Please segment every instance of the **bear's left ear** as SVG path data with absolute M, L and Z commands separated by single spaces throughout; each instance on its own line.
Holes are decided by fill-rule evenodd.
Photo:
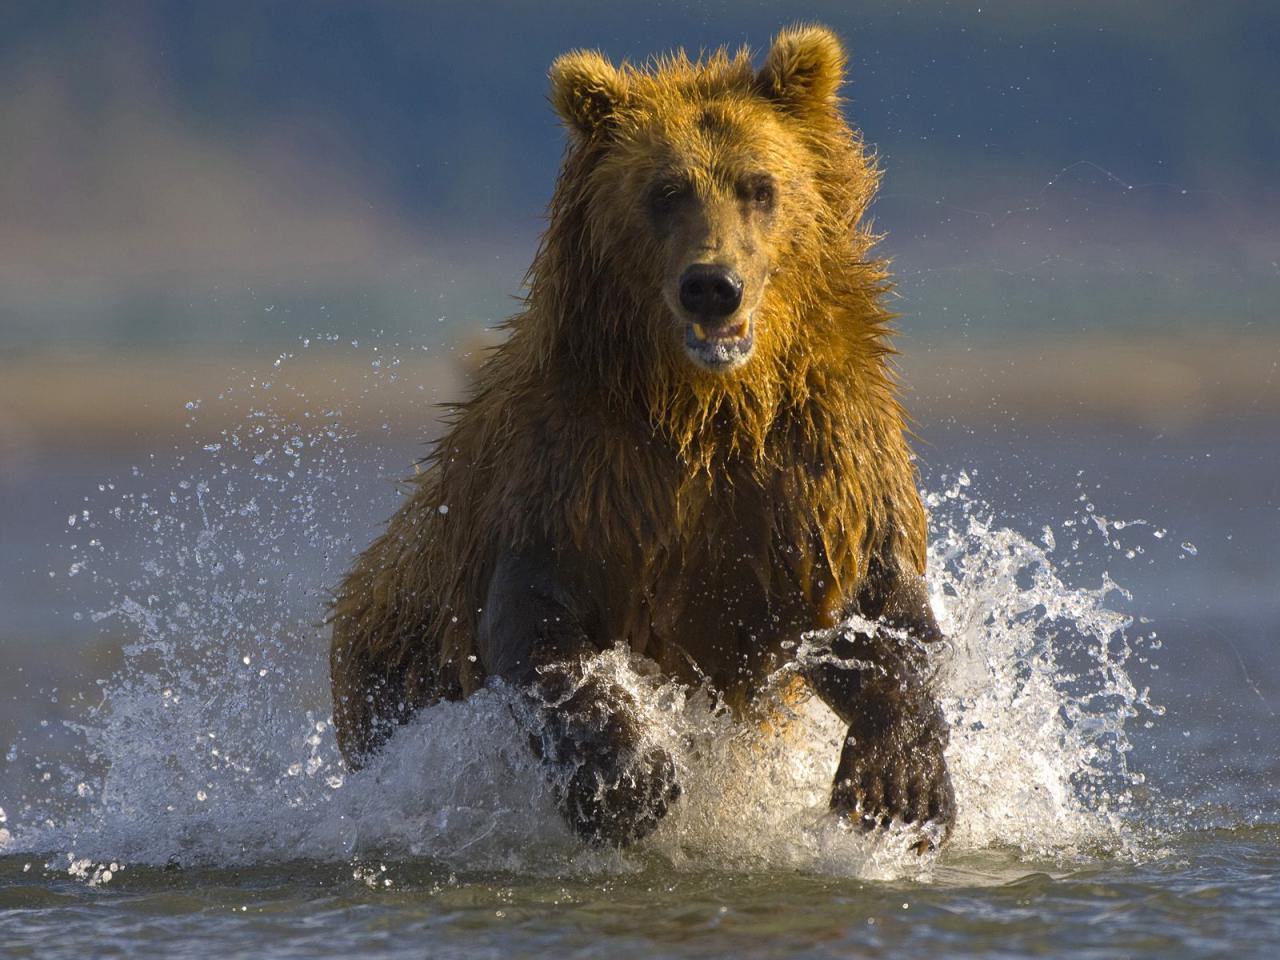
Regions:
M 800 115 L 837 109 L 838 104 L 837 91 L 843 80 L 847 59 L 843 46 L 834 33 L 825 27 L 814 25 L 797 25 L 783 30 L 777 35 L 764 65 L 757 76 L 757 84 L 762 94 L 789 112 Z
M 589 138 L 611 126 L 627 95 L 626 77 L 599 52 L 578 50 L 564 54 L 555 60 L 550 69 L 551 90 L 550 95 L 553 107 L 568 126 L 584 138 Z

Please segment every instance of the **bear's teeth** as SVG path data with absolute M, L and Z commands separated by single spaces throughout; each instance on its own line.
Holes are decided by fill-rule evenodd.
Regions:
M 723 331 L 719 330 L 710 335 L 700 323 L 693 322 L 691 326 L 696 339 L 701 342 L 711 341 L 724 342 L 743 338 L 746 334 L 747 328 L 747 321 L 742 321 L 736 325 Z

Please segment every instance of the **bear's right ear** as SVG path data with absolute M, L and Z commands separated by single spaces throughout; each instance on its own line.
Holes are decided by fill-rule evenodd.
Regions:
M 567 53 L 557 58 L 550 68 L 551 89 L 550 94 L 552 105 L 565 123 L 578 134 L 588 139 L 611 126 L 619 108 L 626 99 L 627 85 L 625 76 L 599 52 L 579 50 Z

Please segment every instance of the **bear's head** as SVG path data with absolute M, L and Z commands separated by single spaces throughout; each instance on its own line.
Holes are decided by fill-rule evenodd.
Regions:
M 682 53 L 656 59 L 646 66 L 614 65 L 597 52 L 575 51 L 558 58 L 551 68 L 551 100 L 572 136 L 550 225 L 564 242 L 559 257 L 578 257 L 576 272 L 591 277 L 581 296 L 593 302 L 579 321 L 599 329 L 570 331 L 569 336 L 613 338 L 610 363 L 650 363 L 714 390 L 769 369 L 823 346 L 833 298 L 863 297 L 869 316 L 884 277 L 865 260 L 872 239 L 857 225 L 875 189 L 878 173 L 841 115 L 839 92 L 847 59 L 839 40 L 825 28 L 803 25 L 781 32 L 758 71 L 745 49 L 732 56 L 722 50 L 693 62 Z

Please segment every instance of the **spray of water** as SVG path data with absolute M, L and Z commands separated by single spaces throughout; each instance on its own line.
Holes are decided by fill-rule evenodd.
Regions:
M 403 728 L 371 766 L 352 776 L 342 767 L 331 731 L 325 672 L 324 592 L 372 533 L 370 508 L 385 516 L 393 504 L 384 478 L 398 472 L 358 445 L 339 410 L 315 410 L 299 425 L 276 412 L 272 399 L 290 394 L 288 370 L 277 367 L 269 379 L 249 378 L 243 414 L 214 441 L 177 455 L 171 477 L 149 487 L 146 471 L 102 487 L 108 502 L 77 521 L 76 573 L 92 577 L 105 600 L 91 615 L 127 638 L 125 666 L 104 685 L 103 701 L 78 725 L 83 755 L 46 797 L 28 796 L 0 836 L 10 850 L 53 852 L 94 883 L 123 863 L 227 865 L 309 859 L 429 858 L 459 867 L 559 872 L 631 870 L 657 856 L 676 868 L 791 869 L 867 877 L 928 877 L 937 856 L 908 852 L 915 838 L 906 828 L 865 836 L 829 815 L 826 804 L 844 730 L 816 699 L 779 707 L 767 726 L 737 724 L 707 691 L 669 683 L 620 648 L 602 653 L 589 668 L 626 687 L 643 706 L 647 735 L 674 757 L 684 794 L 655 833 L 632 853 L 587 849 L 564 826 L 547 782 L 514 718 L 512 692 L 494 685 L 465 702 L 435 705 Z M 931 598 L 950 645 L 936 659 L 939 689 L 953 732 L 948 752 L 959 812 L 952 848 L 1007 847 L 1035 857 L 1072 857 L 1130 846 L 1142 777 L 1127 765 L 1131 721 L 1160 713 L 1132 680 L 1133 657 L 1145 639 L 1114 605 L 1125 597 L 1109 579 L 1081 588 L 1063 580 L 1061 551 L 1047 527 L 1040 543 L 996 523 L 963 475 L 932 496 Z M 376 402 L 383 374 L 365 383 L 363 402 Z

